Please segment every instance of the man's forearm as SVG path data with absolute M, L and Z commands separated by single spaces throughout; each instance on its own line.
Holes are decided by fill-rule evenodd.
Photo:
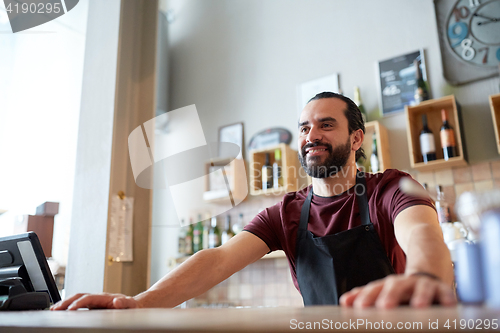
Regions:
M 221 266 L 220 253 L 219 249 L 207 249 L 199 252 L 194 255 L 153 285 L 150 289 L 134 297 L 139 303 L 139 307 L 174 307 L 189 299 L 198 296 L 217 284 L 229 277 L 234 272 L 229 272 Z
M 444 282 L 452 284 L 454 277 L 450 253 L 444 242 L 439 229 L 432 226 L 423 224 L 412 228 L 408 242 L 407 257 L 407 262 L 405 274 L 410 275 L 416 273 L 423 272 L 432 274 L 438 277 Z

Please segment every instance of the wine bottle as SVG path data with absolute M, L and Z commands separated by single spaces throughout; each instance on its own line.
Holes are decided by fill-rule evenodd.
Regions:
M 360 111 L 362 115 L 363 121 L 364 122 L 366 123 L 367 116 L 365 108 L 361 98 L 359 87 L 355 86 L 354 89 L 354 101 Z
M 202 248 L 205 249 L 209 248 L 209 240 L 210 222 L 210 215 L 206 216 L 206 220 L 204 221 L 203 222 L 202 241 Z
M 447 111 L 444 109 L 441 110 L 442 120 L 442 125 L 440 131 L 441 147 L 442 145 L 444 159 L 447 160 L 451 158 L 456 156 L 456 151 L 455 153 L 456 145 L 454 131 L 448 122 Z
M 199 220 L 196 224 L 193 229 L 193 253 L 195 253 L 203 249 L 203 225 L 201 219 L 201 215 L 199 215 Z
M 190 224 L 189 222 L 188 230 L 186 236 L 185 242 L 186 248 L 184 252 L 184 254 L 188 255 L 192 255 L 193 253 L 193 236 L 194 230 L 192 222 L 192 219 L 190 219 Z
M 422 72 L 420 68 L 420 62 L 417 60 L 414 61 L 415 71 L 416 77 L 417 87 L 415 91 L 415 96 L 414 96 L 416 104 L 418 104 L 421 102 L 429 99 L 429 96 L 426 84 L 424 80 L 423 79 Z
M 438 219 L 440 224 L 447 223 L 452 223 L 450 210 L 448 202 L 445 199 L 444 193 L 441 185 L 437 185 L 436 187 L 437 193 L 437 199 L 435 203 L 436 208 L 438 215 Z
M 221 237 L 219 229 L 217 225 L 217 219 L 216 217 L 212 217 L 211 222 L 211 227 L 208 234 L 208 248 L 215 248 L 221 245 Z
M 373 134 L 372 147 L 372 152 L 370 158 L 371 173 L 375 173 L 379 172 L 379 165 L 378 154 L 376 137 L 376 133 Z
M 275 153 L 275 157 L 273 165 L 273 187 L 276 188 L 283 186 L 282 170 L 281 161 L 281 150 L 276 148 Z
M 182 220 L 180 230 L 179 228 L 178 245 L 178 252 L 181 256 L 186 254 L 186 245 L 187 233 L 187 229 L 184 225 L 184 220 Z
M 240 213 L 238 217 L 238 221 L 237 222 L 233 224 L 232 229 L 235 235 L 239 233 L 243 230 L 244 226 L 245 226 L 243 218 L 243 213 Z
M 263 167 L 262 168 L 262 189 L 268 189 L 272 188 L 273 176 L 272 165 L 271 167 L 269 153 L 266 153 L 265 158 L 265 163 Z
M 420 133 L 420 145 L 421 151 L 423 158 L 424 163 L 428 163 L 430 161 L 436 160 L 436 150 L 435 145 L 434 136 L 432 132 L 428 127 L 427 119 L 427 115 L 423 113 L 422 117 L 422 121 L 423 127 Z
M 230 215 L 227 215 L 226 217 L 225 224 L 225 228 L 221 235 L 221 242 L 222 246 L 224 244 L 231 238 L 235 235 L 231 227 L 231 220 Z

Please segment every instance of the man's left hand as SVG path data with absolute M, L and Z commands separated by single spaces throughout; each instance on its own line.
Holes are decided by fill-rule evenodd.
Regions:
M 457 302 L 456 297 L 451 287 L 445 283 L 427 276 L 419 275 L 390 275 L 385 278 L 371 282 L 364 286 L 355 288 L 341 296 L 340 301 L 340 305 L 346 307 L 364 308 L 374 306 L 378 308 L 387 309 L 396 307 L 400 305 L 407 304 L 413 307 L 420 308 L 427 307 L 435 303 L 445 306 L 454 306 Z

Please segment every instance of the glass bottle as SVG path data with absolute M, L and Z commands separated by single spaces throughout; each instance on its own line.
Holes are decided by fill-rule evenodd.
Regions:
M 445 160 L 456 156 L 456 145 L 454 131 L 448 121 L 447 110 L 443 109 L 441 110 L 442 122 L 442 126 L 440 130 L 440 134 L 441 144 L 443 151 L 443 155 Z
M 371 171 L 372 173 L 376 173 L 379 172 L 379 163 L 377 146 L 376 133 L 373 134 L 372 147 L 372 152 L 370 158 L 370 163 Z
M 231 220 L 230 215 L 227 215 L 226 217 L 225 224 L 225 228 L 221 235 L 221 242 L 222 246 L 224 244 L 231 238 L 235 235 L 231 227 Z
M 199 215 L 199 220 L 196 224 L 193 229 L 193 253 L 195 253 L 203 249 L 203 225 L 201 219 L 201 215 Z
M 216 217 L 212 217 L 211 222 L 211 226 L 209 230 L 208 237 L 208 248 L 215 248 L 221 245 L 221 237 L 219 229 L 217 225 L 217 219 Z
M 415 103 L 418 104 L 421 102 L 429 99 L 429 96 L 426 84 L 424 80 L 423 79 L 422 72 L 420 66 L 420 62 L 416 59 L 414 62 L 417 86 L 415 93 L 414 100 L 415 98 Z
M 437 185 L 436 187 L 437 195 L 437 199 L 435 203 L 436 208 L 438 215 L 438 219 L 440 224 L 446 223 L 450 223 L 452 222 L 449 204 L 445 199 L 444 193 L 441 185 Z
M 424 163 L 428 163 L 430 161 L 436 160 L 436 149 L 435 145 L 434 136 L 432 132 L 428 127 L 427 119 L 427 115 L 423 113 L 422 117 L 422 121 L 423 127 L 420 133 L 420 147 L 423 158 Z
M 275 157 L 273 165 L 273 187 L 276 188 L 283 186 L 282 168 L 281 155 L 281 149 L 275 149 Z
M 363 121 L 364 122 L 366 123 L 367 116 L 365 108 L 361 98 L 359 87 L 355 86 L 354 89 L 354 101 L 360 111 L 362 115 Z
M 184 254 L 188 255 L 192 255 L 193 253 L 193 236 L 194 230 L 192 220 L 191 218 L 190 221 L 187 232 L 185 242 L 186 248 L 184 252 Z
M 270 163 L 270 158 L 269 153 L 266 153 L 265 158 L 265 163 L 262 168 L 262 188 L 263 190 L 272 188 L 273 176 L 273 172 L 272 167 Z

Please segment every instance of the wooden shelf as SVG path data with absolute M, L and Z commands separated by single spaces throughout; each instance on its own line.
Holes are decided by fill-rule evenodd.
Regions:
M 411 168 L 421 171 L 426 171 L 467 165 L 466 155 L 463 143 L 463 136 L 462 125 L 460 119 L 460 111 L 454 96 L 450 95 L 442 98 L 425 101 L 415 106 L 405 106 L 405 112 L 408 131 L 407 130 Z M 440 129 L 442 124 L 441 113 L 442 108 L 446 110 L 448 114 L 448 121 L 454 130 L 456 145 L 456 152 L 457 156 L 444 161 L 443 152 L 441 148 Z M 421 120 L 423 114 L 427 115 L 429 129 L 433 132 L 435 142 L 437 159 L 424 164 L 420 149 L 420 144 L 419 140 L 420 132 L 423 126 Z
M 243 159 L 214 159 L 205 163 L 206 175 L 207 173 L 205 188 L 206 190 L 203 195 L 204 202 L 217 204 L 220 203 L 226 203 L 230 200 L 229 193 L 230 190 L 235 205 L 245 199 L 248 194 L 248 189 L 245 162 Z M 210 168 L 215 166 L 221 169 L 211 173 Z M 216 188 L 214 190 L 214 185 L 209 182 L 217 180 Z M 227 189 L 226 180 L 229 185 L 229 192 Z M 226 177 L 225 181 L 222 177 Z
M 389 148 L 389 142 L 388 138 L 387 129 L 378 121 L 370 121 L 365 124 L 365 135 L 362 147 L 369 162 L 372 151 L 372 146 L 373 136 L 375 133 L 377 144 L 377 150 L 379 161 L 379 172 L 382 172 L 391 167 Z M 371 170 L 366 170 L 367 172 L 371 172 Z
M 492 116 L 495 135 L 498 153 L 500 154 L 500 100 L 500 94 L 495 94 L 497 95 L 490 95 L 489 98 L 490 107 Z
M 306 186 L 305 172 L 300 165 L 297 154 L 297 151 L 291 149 L 289 145 L 283 143 L 278 145 L 257 150 L 250 151 L 250 194 L 255 196 L 262 195 L 282 195 L 289 192 L 296 191 Z M 271 166 L 274 162 L 274 152 L 277 148 L 281 150 L 282 174 L 284 186 L 276 188 L 262 189 L 262 166 L 264 165 L 266 153 L 269 153 Z

